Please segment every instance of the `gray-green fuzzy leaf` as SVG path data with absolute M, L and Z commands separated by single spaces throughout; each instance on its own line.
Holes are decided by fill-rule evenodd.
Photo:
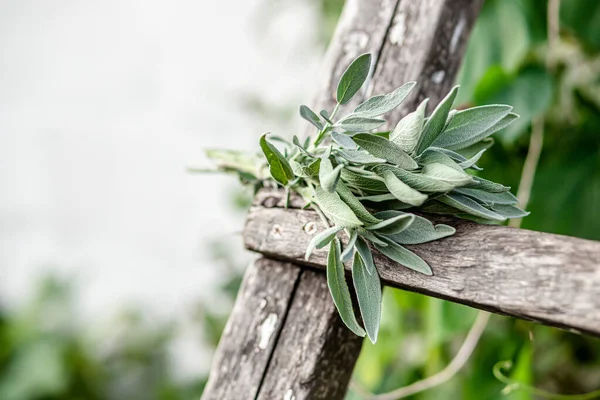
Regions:
M 374 244 L 377 244 L 384 247 L 387 246 L 387 243 L 383 241 L 374 234 L 374 233 L 363 228 L 357 228 L 358 235 Z
M 294 134 L 292 141 L 292 142 L 298 149 L 302 154 L 308 156 L 308 157 L 312 157 L 314 156 L 307 151 L 305 146 L 300 143 L 299 138 L 295 135 Z
M 340 197 L 350 208 L 358 218 L 368 224 L 372 224 L 380 222 L 380 220 L 372 215 L 354 195 L 346 186 L 343 182 L 338 182 L 336 190 Z
M 365 227 L 368 229 L 376 232 L 380 234 L 391 235 L 399 233 L 406 229 L 413 223 L 414 219 L 414 215 L 410 214 L 404 213 L 399 215 L 393 216 L 378 223 Z
M 455 116 L 445 131 L 438 136 L 431 144 L 433 146 L 456 150 L 467 147 L 480 141 L 488 136 L 491 129 L 508 115 L 512 109 L 512 106 L 502 105 L 485 105 L 471 108 L 457 112 Z
M 354 116 L 350 116 L 338 122 L 335 126 L 339 127 L 349 132 L 368 132 L 381 126 L 386 122 L 385 120 L 376 118 L 369 118 Z
M 505 186 L 479 177 L 473 176 L 473 182 L 465 186 L 470 188 L 483 190 L 489 192 L 495 193 L 499 193 L 504 192 L 510 190 L 510 187 Z
M 425 125 L 417 147 L 417 154 L 419 154 L 431 145 L 442 131 L 446 123 L 448 116 L 458 92 L 458 86 L 455 86 L 445 98 L 441 100 L 441 101 L 432 114 Z
M 365 101 L 355 108 L 353 114 L 362 117 L 376 117 L 384 114 L 398 107 L 407 96 L 415 85 L 417 82 L 408 82 L 395 90 L 391 93 L 388 94 L 375 96 Z
M 352 228 L 364 225 L 356 216 L 350 208 L 340 197 L 337 193 L 330 193 L 318 186 L 315 190 L 316 197 L 315 200 L 317 204 L 326 216 L 333 221 L 335 225 L 346 228 Z
M 348 168 L 344 168 L 341 173 L 341 177 L 343 181 L 352 186 L 371 193 L 386 193 L 388 190 L 382 178 L 377 176 L 373 176 L 366 174 L 361 174 L 354 172 L 350 171 Z
M 495 141 L 491 136 L 487 138 L 482 140 L 468 147 L 464 148 L 459 151 L 461 155 L 467 158 L 471 158 L 483 150 L 486 150 L 492 147 Z M 446 151 L 451 151 L 450 149 Z
M 311 164 L 307 165 L 302 164 L 293 160 L 289 162 L 293 170 L 295 175 L 301 177 L 305 178 L 310 177 L 314 177 L 318 176 L 321 159 L 315 159 Z
M 400 168 L 391 168 L 387 166 L 379 166 L 375 168 L 381 175 L 387 170 L 391 171 L 402 181 L 411 187 L 421 192 L 429 193 L 442 192 L 447 192 L 451 190 L 456 186 L 453 184 L 424 175 L 419 173 L 419 174 L 406 171 Z
M 440 239 L 454 234 L 455 230 L 453 227 L 442 224 L 438 224 L 434 226 L 432 222 L 420 216 L 414 215 L 414 220 L 408 228 L 396 234 L 387 236 L 395 242 L 402 245 L 420 244 Z M 404 213 L 397 211 L 386 211 L 375 214 L 382 218 Z
M 355 245 L 356 242 L 358 237 L 356 230 L 352 230 L 351 235 L 348 242 L 341 255 L 342 262 L 345 263 L 349 261 L 352 257 L 354 253 Z
M 428 196 L 419 192 L 418 190 L 412 188 L 408 185 L 400 180 L 393 172 L 388 170 L 384 172 L 383 177 L 384 177 L 386 186 L 392 195 L 397 199 L 405 203 L 415 206 L 419 206 L 427 200 Z
M 336 238 L 330 243 L 327 266 L 327 282 L 334 303 L 342 320 L 349 329 L 357 335 L 363 337 L 365 336 L 365 331 L 358 323 L 355 316 L 348 286 L 345 277 L 345 273 L 343 265 L 341 261 L 340 247 L 339 240 Z
M 341 164 L 333 168 L 332 164 L 329 158 L 324 158 L 321 162 L 319 172 L 319 179 L 321 187 L 328 192 L 333 193 L 340 177 L 341 170 L 344 166 Z
M 362 237 L 358 237 L 355 244 L 355 248 L 360 255 L 364 263 L 367 270 L 367 273 L 372 274 L 377 274 L 376 268 L 373 259 L 371 250 L 366 242 Z
M 327 110 L 323 109 L 324 110 L 321 110 L 319 114 L 330 124 L 332 125 L 335 124 L 331 121 L 329 113 L 328 114 Z
M 393 164 L 407 170 L 413 170 L 418 168 L 418 164 L 407 153 L 394 143 L 382 137 L 364 133 L 353 135 L 352 139 L 365 150 L 375 157 L 382 158 Z
M 337 102 L 343 105 L 347 103 L 360 89 L 368 77 L 371 64 L 371 55 L 367 53 L 368 54 L 363 54 L 358 57 L 350 64 L 341 77 L 337 89 Z
M 348 149 L 354 150 L 357 147 L 355 143 L 348 134 L 339 133 L 334 131 L 333 130 L 330 134 L 332 139 L 343 148 Z
M 315 113 L 308 107 L 304 105 L 301 105 L 299 109 L 300 116 L 309 122 L 313 125 L 318 129 L 321 130 L 323 129 L 323 125 L 318 115 Z
M 425 112 L 429 99 L 425 99 L 418 107 L 415 111 L 410 113 L 401 119 L 393 131 L 390 135 L 390 140 L 395 143 L 406 152 L 410 154 L 414 151 L 418 143 L 422 130 L 423 132 Z
M 458 188 L 453 191 L 455 192 L 469 197 L 475 199 L 484 204 L 491 205 L 495 205 L 499 204 L 506 205 L 516 204 L 518 200 L 515 196 L 508 191 L 497 193 L 488 192 L 483 190 L 478 189 L 466 188 Z
M 294 179 L 294 173 L 287 159 L 280 153 L 278 149 L 266 140 L 266 133 L 260 139 L 260 146 L 268 162 L 270 173 L 273 179 L 285 186 L 289 181 Z
M 305 253 L 305 260 L 308 260 L 315 248 L 320 249 L 324 247 L 332 241 L 336 237 L 337 233 L 341 231 L 344 227 L 334 226 L 316 234 L 310 241 Z
M 432 163 L 424 166 L 422 170 L 422 174 L 429 177 L 451 184 L 456 187 L 463 186 L 473 182 L 472 176 L 466 173 L 460 168 L 456 169 L 440 163 Z
M 526 216 L 530 214 L 530 213 L 521 209 L 515 205 L 505 204 L 495 204 L 490 207 L 496 212 L 507 218 L 521 218 Z
M 353 281 L 362 318 L 367 334 L 372 343 L 376 343 L 380 325 L 381 314 L 382 292 L 380 279 L 378 273 L 369 274 L 361 255 L 355 252 L 352 268 L 352 273 Z
M 484 219 L 495 221 L 505 221 L 507 218 L 499 214 L 486 208 L 476 201 L 468 197 L 458 194 L 448 193 L 450 194 L 439 196 L 438 200 L 443 203 L 466 213 Z
M 357 150 L 338 150 L 337 154 L 348 161 L 355 164 L 372 165 L 380 164 L 385 162 L 385 160 L 380 158 L 375 157 L 365 151 Z
M 387 243 L 385 247 L 375 244 L 375 247 L 384 255 L 394 261 L 408 268 L 426 275 L 433 275 L 432 270 L 426 262 L 414 253 L 389 239 L 385 238 L 381 239 Z

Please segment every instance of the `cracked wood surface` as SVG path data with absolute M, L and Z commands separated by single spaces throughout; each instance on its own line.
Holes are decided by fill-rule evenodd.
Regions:
M 384 284 L 441 298 L 497 313 L 534 321 L 600 337 L 600 242 L 503 226 L 483 225 L 459 219 L 443 218 L 443 222 L 456 228 L 456 235 L 421 245 L 406 246 L 429 263 L 435 273 L 431 277 L 414 272 L 390 260 L 374 250 L 375 261 Z M 282 209 L 282 196 L 279 192 L 266 190 L 259 193 L 247 219 L 244 237 L 246 247 L 271 257 L 308 265 L 323 270 L 326 264 L 326 249 L 314 251 L 308 262 L 304 261 L 305 249 L 315 232 L 325 227 L 314 211 L 296 209 L 304 205 L 300 197 L 293 197 L 291 206 L 296 208 Z

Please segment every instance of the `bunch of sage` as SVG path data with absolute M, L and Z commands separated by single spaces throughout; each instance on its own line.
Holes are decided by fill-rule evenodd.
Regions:
M 375 249 L 401 265 L 423 274 L 433 275 L 427 262 L 403 246 L 434 241 L 454 234 L 456 229 L 444 224 L 435 225 L 426 218 L 410 212 L 416 210 L 424 213 L 445 214 L 487 223 L 522 217 L 528 214 L 517 207 L 517 198 L 509 192 L 510 188 L 468 173 L 481 170 L 476 164 L 485 151 L 493 144 L 492 134 L 506 127 L 518 117 L 509 105 L 486 105 L 456 111 L 452 109 L 459 87 L 453 88 L 430 115 L 426 114 L 427 98 L 415 110 L 403 117 L 392 131 L 376 131 L 386 123 L 382 116 L 398 107 L 415 87 L 414 81 L 407 83 L 388 94 L 374 96 L 364 101 L 346 116 L 338 117 L 338 111 L 356 95 L 367 80 L 371 66 L 371 54 L 363 54 L 354 60 L 343 73 L 337 87 L 337 103 L 333 111 L 322 110 L 317 114 L 304 104 L 300 108 L 300 115 L 316 128 L 317 134 L 302 141 L 295 135 L 290 143 L 281 137 L 262 135 L 260 144 L 264 157 L 230 151 L 210 150 L 206 154 L 216 161 L 218 169 L 239 174 L 241 181 L 258 189 L 265 186 L 281 186 L 299 194 L 323 216 L 327 228 L 315 234 L 306 250 L 307 260 L 314 250 L 328 246 L 327 279 L 332 298 L 343 321 L 357 335 L 369 337 L 372 342 L 377 341 L 381 312 L 381 284 L 371 249 Z M 344 262 L 351 265 L 353 283 L 364 327 L 357 321 L 344 271 Z M 347 236 L 347 244 L 343 247 L 338 237 L 341 233 Z

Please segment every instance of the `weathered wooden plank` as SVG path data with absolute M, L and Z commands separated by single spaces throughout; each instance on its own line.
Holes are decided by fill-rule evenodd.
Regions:
M 498 313 L 600 336 L 600 242 L 501 226 L 482 225 L 462 220 L 448 218 L 445 222 L 455 227 L 458 231 L 454 236 L 425 244 L 408 247 L 428 262 L 434 271 L 434 276 L 429 277 L 404 268 L 376 252 L 375 259 L 383 282 L 387 285 L 422 293 Z M 260 193 L 248 217 L 244 235 L 246 247 L 269 256 L 304 264 L 305 249 L 316 227 L 320 230 L 325 228 L 316 214 L 307 210 L 272 208 L 281 205 L 279 192 L 265 191 Z M 325 251 L 321 250 L 313 253 L 307 265 L 324 270 L 326 261 Z M 302 201 L 296 198 L 292 202 L 292 206 L 302 206 Z
M 247 269 L 234 308 L 223 333 L 214 357 L 209 379 L 203 394 L 202 400 L 243 399 L 254 399 L 257 395 L 280 331 L 288 314 L 290 303 L 295 291 L 301 272 L 300 268 L 289 263 L 264 259 L 260 259 Z
M 454 78 L 460 66 L 470 32 L 484 0 L 423 0 L 421 1 L 400 1 L 396 11 L 375 72 L 372 90 L 375 94 L 388 93 L 408 81 L 416 81 L 418 85 L 401 107 L 386 116 L 389 128 L 393 128 L 402 116 L 413 110 L 425 98 L 430 97 L 430 108 L 436 106 L 454 84 Z
M 323 274 L 308 270 L 303 271 L 285 323 L 259 394 L 258 399 L 303 399 L 318 400 L 343 399 L 355 364 L 361 349 L 362 339 L 349 331 L 341 320 L 330 296 Z

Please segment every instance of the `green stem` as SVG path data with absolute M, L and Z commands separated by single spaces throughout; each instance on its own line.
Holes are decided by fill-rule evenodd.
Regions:
M 331 129 L 332 125 L 328 122 L 327 121 L 325 125 L 323 128 L 319 133 L 316 138 L 313 145 L 315 148 L 320 144 L 325 137 L 326 133 Z M 339 110 L 340 105 L 341 104 L 337 103 L 329 118 L 332 122 L 335 116 Z

